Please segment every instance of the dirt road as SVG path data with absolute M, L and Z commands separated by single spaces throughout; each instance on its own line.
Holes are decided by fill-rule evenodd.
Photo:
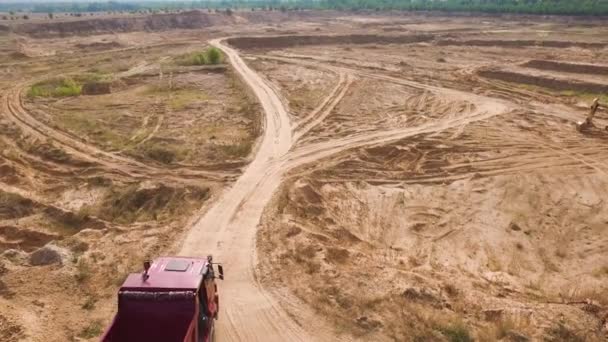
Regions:
M 461 102 L 463 97 L 475 104 L 474 109 L 463 113 L 458 117 L 450 118 L 419 127 L 356 135 L 343 139 L 291 149 L 297 139 L 323 119 L 341 98 L 351 82 L 351 77 L 342 75 L 338 86 L 323 103 L 322 107 L 299 125 L 294 125 L 296 129 L 292 137 L 292 126 L 287 112 L 279 96 L 264 80 L 245 64 L 236 51 L 225 45 L 219 39 L 210 42 L 224 51 L 235 69 L 252 89 L 262 105 L 265 113 L 265 131 L 254 160 L 239 179 L 193 227 L 184 241 L 180 254 L 199 256 L 211 252 L 216 260 L 223 263 L 227 272 L 226 279 L 222 285 L 222 316 L 218 323 L 218 337 L 223 341 L 313 341 L 335 340 L 330 328 L 321 326 L 307 327 L 306 332 L 287 315 L 282 306 L 298 307 L 298 303 L 288 295 L 281 294 L 281 306 L 277 302 L 277 293 L 272 293 L 273 289 L 263 289 L 255 278 L 254 269 L 257 264 L 255 242 L 256 229 L 264 208 L 281 182 L 281 178 L 284 173 L 294 168 L 351 148 L 401 139 L 408 136 L 442 130 L 484 119 L 510 111 L 511 107 L 503 102 L 470 94 L 408 82 L 410 86 L 423 87 L 428 90 L 441 93 L 444 97 L 457 98 Z M 301 315 L 311 317 L 312 314 L 301 308 Z
M 210 42 L 224 51 L 235 69 L 255 93 L 265 112 L 265 130 L 255 158 L 240 178 L 193 227 L 183 244 L 180 255 L 200 255 L 204 253 L 213 253 L 215 260 L 224 263 L 227 273 L 225 282 L 221 285 L 222 310 L 218 324 L 217 338 L 222 341 L 303 341 L 312 339 L 292 321 L 273 298 L 259 286 L 254 277 L 253 268 L 255 264 L 255 239 L 256 227 L 265 205 L 280 182 L 280 170 L 276 168 L 276 160 L 285 155 L 291 147 L 292 139 L 289 117 L 279 98 L 261 78 L 247 66 L 234 50 L 224 45 L 218 39 Z

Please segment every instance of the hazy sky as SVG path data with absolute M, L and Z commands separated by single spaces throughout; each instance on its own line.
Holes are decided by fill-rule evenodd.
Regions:
M 154 1 L 199 1 L 197 0 L 0 0 L 0 4 L 7 3 L 48 3 L 59 2 L 63 3 L 84 2 L 106 2 L 110 1 L 117 2 L 131 2 Z

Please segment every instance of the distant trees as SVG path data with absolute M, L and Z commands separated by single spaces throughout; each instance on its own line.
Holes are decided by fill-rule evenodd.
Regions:
M 24 10 L 36 13 L 50 13 L 57 12 L 80 13 L 104 12 L 119 13 L 137 12 L 143 10 L 163 10 L 166 14 L 182 9 L 203 9 L 219 11 L 227 6 L 234 8 L 244 8 L 288 11 L 304 9 L 325 9 L 359 11 L 380 11 L 387 10 L 420 11 L 470 12 L 501 13 L 553 14 L 564 15 L 608 15 L 608 0 L 292 0 L 288 1 L 272 0 L 235 0 L 227 1 L 207 0 L 189 1 L 149 0 L 137 1 L 131 0 L 117 1 L 93 0 L 89 2 L 66 1 L 50 2 L 39 1 L 16 3 L 5 3 L 0 0 L 0 11 L 10 11 L 10 16 L 14 16 L 16 12 Z
M 437 1 L 433 0 L 409 0 L 397 1 L 375 0 L 320 0 L 319 7 L 329 9 L 348 10 L 359 9 L 380 11 L 381 10 L 436 11 L 459 12 L 512 13 L 548 14 L 591 15 L 608 15 L 608 1 L 604 0 L 582 0 L 578 1 L 566 0 L 448 0 Z

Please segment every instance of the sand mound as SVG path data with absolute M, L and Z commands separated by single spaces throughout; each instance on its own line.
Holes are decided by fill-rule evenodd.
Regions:
M 600 43 L 574 42 L 568 41 L 548 41 L 526 40 L 457 40 L 447 39 L 437 41 L 437 45 L 444 46 L 477 46 L 518 48 L 521 47 L 540 47 L 563 48 L 575 47 L 591 49 L 599 49 L 604 48 L 608 44 Z
M 599 74 L 604 75 L 608 75 L 608 66 L 595 65 L 589 64 L 583 64 L 562 62 L 545 60 L 531 60 L 521 65 L 521 66 L 543 70 L 550 70 L 562 72 L 576 73 L 591 74 L 597 75 Z
M 407 44 L 431 41 L 435 37 L 431 35 L 404 35 L 394 36 L 388 35 L 384 36 L 378 35 L 359 35 L 305 36 L 286 36 L 264 37 L 247 37 L 231 38 L 226 41 L 231 45 L 241 49 L 264 48 L 270 48 L 274 49 L 308 45 L 356 44 Z
M 525 74 L 501 70 L 481 70 L 477 73 L 482 77 L 504 81 L 538 86 L 561 91 L 569 91 L 567 90 L 598 93 L 608 92 L 608 85 L 595 83 L 563 79 L 552 78 L 547 76 L 541 76 Z
M 31 230 L 9 226 L 0 226 L 0 252 L 9 249 L 17 248 L 27 252 L 31 251 L 55 239 L 60 238 L 59 236 Z
M 224 14 L 208 13 L 200 11 L 191 11 L 174 14 L 162 14 L 140 17 L 118 18 L 103 18 L 72 21 L 39 23 L 28 23 L 17 26 L 13 29 L 16 33 L 23 34 L 38 38 L 58 36 L 63 37 L 77 35 L 87 35 L 120 32 L 143 31 L 160 31 L 170 29 L 194 29 L 207 27 L 224 24 L 231 24 L 235 22 L 235 18 Z

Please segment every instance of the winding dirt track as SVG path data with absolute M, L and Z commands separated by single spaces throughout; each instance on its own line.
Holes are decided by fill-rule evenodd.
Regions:
M 246 65 L 235 50 L 225 45 L 218 39 L 210 43 L 224 51 L 235 69 L 256 94 L 265 112 L 265 132 L 255 158 L 239 179 L 204 215 L 192 228 L 183 243 L 180 254 L 196 256 L 213 253 L 215 260 L 223 263 L 227 272 L 226 279 L 221 287 L 221 311 L 217 334 L 220 341 L 336 341 L 331 328 L 311 319 L 314 315 L 289 295 L 265 289 L 257 282 L 254 272 L 256 261 L 255 237 L 258 223 L 265 207 L 280 184 L 282 176 L 289 170 L 355 147 L 389 142 L 423 133 L 435 132 L 485 119 L 508 112 L 514 109 L 507 103 L 491 98 L 400 80 L 403 84 L 437 93 L 441 96 L 461 102 L 465 100 L 475 103 L 474 108 L 457 117 L 450 117 L 423 125 L 409 128 L 360 134 L 320 143 L 294 147 L 297 140 L 315 125 L 323 120 L 344 95 L 352 79 L 350 75 L 340 75 L 339 85 L 321 105 L 299 125 L 292 125 L 279 95 L 258 75 Z M 285 312 L 284 307 L 290 307 L 290 312 L 306 323 L 306 331 Z M 391 82 L 396 79 L 384 79 Z
M 221 286 L 222 310 L 218 324 L 217 338 L 222 341 L 302 341 L 311 339 L 303 330 L 292 321 L 273 298 L 259 286 L 254 277 L 253 268 L 255 264 L 255 237 L 256 227 L 265 205 L 280 182 L 280 171 L 272 167 L 278 159 L 284 156 L 291 147 L 292 139 L 289 117 L 276 93 L 253 71 L 248 67 L 234 50 L 224 45 L 218 39 L 210 42 L 224 51 L 235 69 L 252 89 L 258 98 L 266 115 L 264 134 L 255 158 L 239 179 L 192 228 L 183 245 L 180 254 L 202 256 L 201 253 L 213 253 L 217 261 L 223 262 L 227 271 L 226 280 Z
M 121 173 L 131 177 L 155 179 L 161 178 L 183 183 L 198 183 L 201 178 L 216 181 L 230 181 L 235 178 L 235 174 L 231 172 L 222 173 L 214 171 L 208 171 L 184 167 L 178 167 L 171 169 L 153 166 L 119 154 L 106 151 L 80 140 L 67 133 L 54 128 L 38 120 L 27 111 L 22 101 L 24 88 L 27 84 L 20 84 L 5 94 L 2 109 L 14 123 L 34 137 L 44 140 L 49 139 L 66 151 L 80 159 L 99 164 L 116 173 Z

